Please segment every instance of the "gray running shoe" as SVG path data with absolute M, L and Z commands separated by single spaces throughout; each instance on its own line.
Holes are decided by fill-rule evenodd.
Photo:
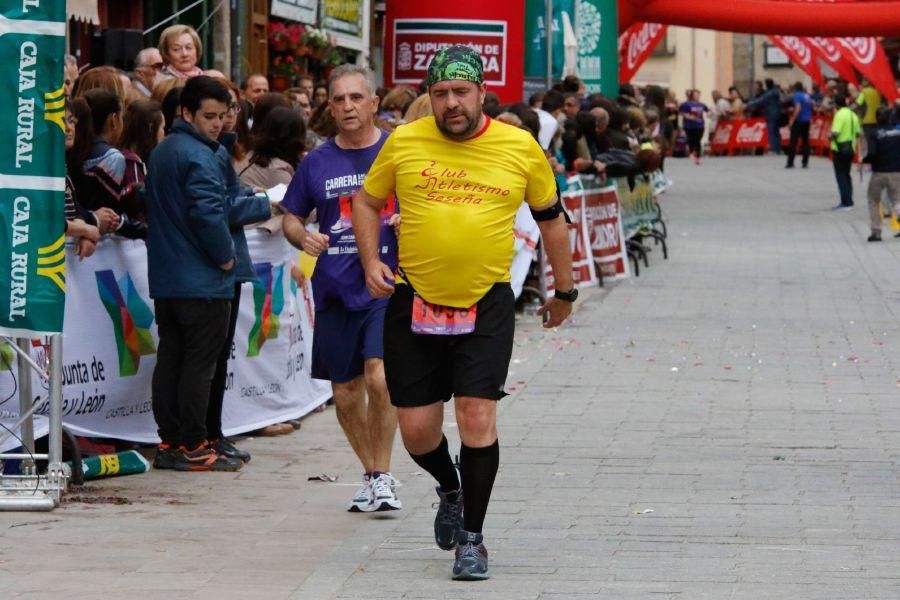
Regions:
M 460 530 L 459 532 L 452 574 L 454 580 L 483 580 L 491 578 L 488 568 L 488 553 L 483 543 L 483 534 Z
M 369 511 L 383 511 L 398 510 L 402 509 L 402 503 L 396 495 L 392 484 L 394 480 L 389 474 L 382 473 L 377 477 L 370 479 L 371 489 L 371 496 L 369 506 Z
M 439 485 L 436 490 L 440 499 L 434 523 L 435 540 L 438 547 L 444 550 L 452 550 L 456 547 L 458 534 L 463 528 L 463 495 L 461 489 L 454 492 L 442 492 Z
M 348 508 L 348 512 L 371 512 L 375 509 L 372 504 L 372 482 L 368 476 L 364 476 L 363 484 L 357 491 L 353 498 L 350 502 Z

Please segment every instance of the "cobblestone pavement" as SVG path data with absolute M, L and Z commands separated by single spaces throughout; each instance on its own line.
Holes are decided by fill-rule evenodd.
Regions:
M 864 192 L 856 179 L 857 210 L 833 214 L 837 191 L 829 162 L 815 158 L 809 170 L 784 171 L 778 158 L 707 159 L 701 167 L 674 159 L 667 166 L 676 186 L 662 199 L 669 229 L 670 259 L 664 262 L 658 249 L 640 277 L 586 295 L 569 327 L 547 334 L 527 319 L 521 321 L 508 387 L 514 394 L 501 403 L 501 467 L 485 530 L 494 578 L 484 583 L 449 582 L 451 554 L 435 549 L 431 535 L 433 485 L 397 446 L 394 471 L 403 482 L 404 511 L 372 516 L 342 512 L 360 476 L 330 410 L 306 419 L 302 430 L 288 437 L 244 440 L 254 460 L 239 474 L 182 474 L 162 472 L 92 483 L 80 498 L 122 498 L 131 504 L 72 502 L 49 514 L 0 513 L 0 598 L 221 598 L 513 600 L 644 599 L 900 599 L 898 456 L 900 435 L 899 242 L 886 230 L 885 243 L 869 244 Z M 341 478 L 333 484 L 306 481 L 323 471 Z

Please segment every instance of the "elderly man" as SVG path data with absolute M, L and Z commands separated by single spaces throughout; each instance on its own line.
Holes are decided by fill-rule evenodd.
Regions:
M 610 147 L 610 142 L 607 133 L 609 125 L 610 119 L 608 111 L 601 107 L 595 107 L 589 110 L 595 118 L 595 130 L 596 134 L 595 141 L 598 153 L 602 153 L 608 151 Z
M 577 292 L 574 287 L 567 229 L 552 170 L 541 148 L 529 132 L 489 119 L 482 111 L 485 89 L 482 57 L 469 46 L 457 45 L 439 50 L 428 67 L 427 81 L 434 117 L 422 118 L 399 128 L 386 140 L 353 203 L 352 222 L 369 292 L 375 297 L 390 298 L 384 320 L 384 366 L 392 403 L 396 406 L 403 442 L 415 462 L 437 480 L 439 504 L 434 526 L 436 544 L 444 550 L 457 550 L 451 577 L 461 580 L 488 579 L 488 556 L 481 533 L 499 463 L 496 402 L 505 396 L 504 387 L 513 346 L 516 302 L 508 280 L 514 240 L 509 232 L 524 199 L 538 224 L 555 280 L 556 292 L 538 312 L 545 316 L 545 327 L 557 327 L 569 317 Z M 399 268 L 395 271 L 379 254 L 379 231 L 384 209 L 394 195 L 401 200 Z M 443 430 L 444 405 L 453 397 L 461 446 L 458 477 Z
M 71 96 L 72 89 L 79 74 L 79 70 L 76 57 L 71 55 L 65 55 L 64 62 L 64 89 L 66 98 L 70 98 Z
M 135 59 L 133 88 L 146 97 L 151 96 L 153 88 L 160 78 L 164 65 L 160 51 L 156 48 L 145 48 L 138 53 Z
M 402 504 L 395 492 L 396 482 L 391 473 L 391 455 L 397 424 L 396 410 L 391 405 L 384 376 L 382 335 L 387 300 L 372 296 L 367 289 L 363 267 L 360 262 L 350 218 L 356 207 L 356 197 L 369 169 L 389 135 L 374 124 L 379 102 L 371 73 L 367 68 L 346 64 L 336 68 L 329 77 L 329 110 L 335 121 L 337 135 L 312 150 L 302 162 L 285 195 L 282 205 L 289 213 L 284 216 L 283 231 L 289 242 L 318 259 L 312 278 L 316 323 L 312 346 L 312 375 L 331 382 L 338 420 L 363 469 L 363 483 L 348 505 L 349 512 L 376 512 L 402 509 Z M 382 213 L 379 230 L 379 260 L 397 266 L 397 240 L 391 223 L 395 202 Z M 317 215 L 319 232 L 307 231 L 304 224 L 314 210 Z
M 269 92 L 269 85 L 268 81 L 264 75 L 257 73 L 253 73 L 243 83 L 241 91 L 243 97 L 253 105 L 257 98 Z

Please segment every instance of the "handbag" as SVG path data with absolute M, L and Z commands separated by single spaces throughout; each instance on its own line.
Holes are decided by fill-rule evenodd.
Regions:
M 852 142 L 848 141 L 844 142 L 837 142 L 837 154 L 845 158 L 852 158 L 855 154 Z

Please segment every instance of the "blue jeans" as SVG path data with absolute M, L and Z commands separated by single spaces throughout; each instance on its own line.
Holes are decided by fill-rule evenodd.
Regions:
M 835 152 L 833 158 L 833 165 L 838 187 L 840 194 L 840 204 L 843 206 L 853 206 L 852 182 L 851 171 L 853 156 L 845 156 Z

